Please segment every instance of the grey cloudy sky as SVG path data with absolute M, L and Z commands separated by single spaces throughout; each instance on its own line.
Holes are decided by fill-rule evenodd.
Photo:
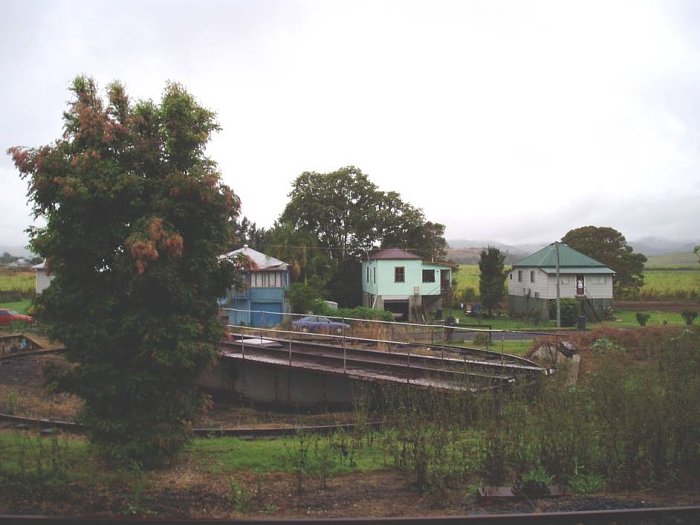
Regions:
M 697 241 L 700 200 L 700 3 L 695 1 L 375 0 L 139 0 L 0 0 L 0 147 L 45 145 L 60 137 L 70 81 L 79 73 L 93 77 L 102 88 L 115 79 L 124 82 L 132 99 L 159 99 L 167 80 L 181 82 L 203 105 L 216 112 L 223 128 L 207 150 L 243 203 L 243 214 L 261 226 L 270 226 L 283 210 L 294 178 L 304 171 L 327 172 L 350 164 L 361 168 L 383 191 L 397 190 L 405 201 L 423 209 L 428 219 L 446 224 L 446 238 L 491 239 L 507 243 L 552 242 L 579 225 L 612 226 L 631 240 L 650 235 Z M 25 188 L 7 154 L 0 155 L 0 246 L 26 243 L 24 231 L 32 221 Z

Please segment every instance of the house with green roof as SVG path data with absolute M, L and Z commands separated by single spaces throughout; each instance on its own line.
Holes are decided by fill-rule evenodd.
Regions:
M 411 252 L 396 248 L 389 248 L 370 253 L 362 265 L 362 277 L 363 306 L 390 311 L 398 321 L 425 322 L 429 316 L 433 315 L 443 308 L 443 299 L 451 292 L 452 268 L 444 264 L 423 261 L 421 257 Z
M 551 244 L 531 255 L 513 264 L 508 279 L 509 311 L 515 314 L 525 314 L 545 320 L 549 319 L 550 306 L 557 297 L 557 273 L 559 277 L 559 298 L 575 298 L 581 302 L 581 313 L 595 319 L 600 319 L 604 310 L 612 305 L 614 271 L 603 264 L 571 248 L 563 243 L 559 242 Z

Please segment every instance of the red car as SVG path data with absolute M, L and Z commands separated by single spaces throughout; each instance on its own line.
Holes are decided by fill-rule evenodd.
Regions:
M 18 312 L 8 309 L 0 308 L 0 325 L 8 325 L 14 322 L 21 322 L 30 324 L 34 322 L 34 320 L 31 316 L 17 313 Z

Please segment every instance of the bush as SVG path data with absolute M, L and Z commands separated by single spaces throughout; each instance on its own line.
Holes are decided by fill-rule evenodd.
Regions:
M 687 325 L 690 326 L 698 315 L 698 311 L 685 310 L 681 312 L 681 316 L 684 318 Z
M 649 318 L 650 318 L 650 314 L 638 312 L 635 315 L 635 317 L 640 326 L 645 326 Z
M 561 325 L 567 327 L 575 326 L 577 322 L 579 313 L 579 305 L 576 299 L 568 298 L 560 299 L 560 317 Z M 550 301 L 549 310 L 550 319 L 556 319 L 556 301 Z
M 285 294 L 290 304 L 293 313 L 305 314 L 312 310 L 319 297 L 319 292 L 315 287 L 303 282 L 296 282 L 289 287 Z
M 312 308 L 314 314 L 337 318 L 374 320 L 387 321 L 392 321 L 395 319 L 390 311 L 374 309 L 367 307 L 361 306 L 353 308 L 343 308 L 333 309 L 329 305 L 322 301 L 315 301 Z
M 574 475 L 569 478 L 567 485 L 570 491 L 575 494 L 589 494 L 603 492 L 606 488 L 606 481 L 601 475 L 594 473 L 587 473 L 579 472 L 577 469 Z

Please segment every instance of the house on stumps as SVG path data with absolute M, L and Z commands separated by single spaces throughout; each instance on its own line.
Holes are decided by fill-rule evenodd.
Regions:
M 452 271 L 451 267 L 444 264 L 425 262 L 416 254 L 396 248 L 377 250 L 369 255 L 362 265 L 362 276 L 363 306 L 390 311 L 398 321 L 424 322 L 430 317 L 440 313 L 451 291 Z
M 289 264 L 250 248 L 247 245 L 226 255 L 232 259 L 243 256 L 246 260 L 242 286 L 229 290 L 226 296 L 220 300 L 220 305 L 227 310 L 228 323 L 234 325 L 243 325 L 257 327 L 272 327 L 282 322 L 284 315 L 289 313 L 290 309 L 286 296 L 286 292 L 290 285 L 290 275 Z
M 603 264 L 571 248 L 565 243 L 553 243 L 513 264 L 508 277 L 509 310 L 513 314 L 527 315 L 544 320 L 550 319 L 550 308 L 557 298 L 557 273 L 559 277 L 559 299 L 571 298 L 579 300 L 581 314 L 597 320 L 601 320 L 605 309 L 611 307 L 613 296 L 613 287 L 614 271 Z

